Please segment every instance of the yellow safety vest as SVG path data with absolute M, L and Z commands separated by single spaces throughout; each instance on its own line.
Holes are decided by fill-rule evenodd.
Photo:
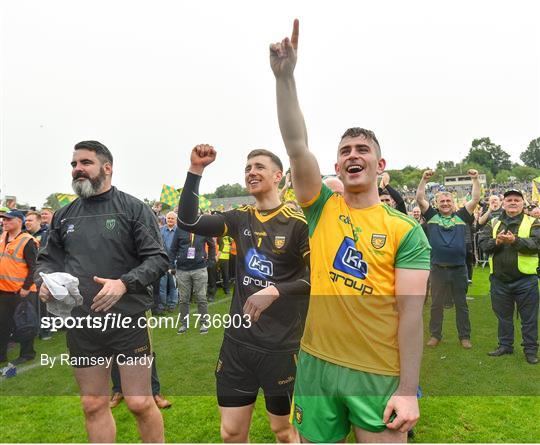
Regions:
M 223 243 L 223 247 L 219 255 L 219 259 L 227 260 L 230 258 L 231 244 L 231 238 L 228 236 L 224 236 L 222 239 Z
M 539 260 L 538 253 L 534 254 L 527 254 L 518 252 L 518 270 L 522 273 L 528 275 L 536 275 L 539 264 Z M 517 236 L 520 238 L 526 238 L 530 237 L 530 233 L 534 220 L 536 219 L 524 214 L 523 219 L 519 227 Z M 497 231 L 501 224 L 501 221 L 497 218 L 495 218 L 491 221 L 492 225 L 492 235 L 494 239 L 497 237 Z M 493 255 L 490 255 L 489 259 L 490 271 L 493 274 Z

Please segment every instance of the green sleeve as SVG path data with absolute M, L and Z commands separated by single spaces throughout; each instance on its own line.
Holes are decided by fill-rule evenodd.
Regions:
M 431 248 L 423 230 L 419 224 L 415 224 L 402 239 L 399 245 L 396 257 L 395 268 L 410 269 L 417 269 L 430 270 L 430 254 Z
M 320 217 L 322 213 L 324 206 L 333 193 L 325 184 L 322 184 L 322 188 L 318 195 L 309 202 L 301 205 L 303 211 L 306 217 L 309 229 L 309 236 L 312 236 L 318 223 Z

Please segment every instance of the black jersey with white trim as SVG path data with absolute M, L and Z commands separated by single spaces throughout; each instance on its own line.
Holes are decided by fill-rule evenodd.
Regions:
M 236 263 L 236 281 L 230 311 L 231 317 L 236 314 L 243 315 L 243 308 L 248 297 L 272 285 L 304 279 L 309 280 L 305 259 L 309 252 L 308 226 L 303 214 L 282 205 L 274 210 L 260 211 L 253 206 L 245 206 L 223 213 L 226 226 L 225 232 L 235 240 L 237 252 Z M 268 352 L 286 352 L 298 350 L 305 319 L 307 306 L 306 302 L 307 296 L 280 295 L 261 315 L 257 322 L 252 322 L 249 328 L 242 326 L 238 328 L 232 327 L 225 330 L 225 335 L 233 341 L 258 350 Z

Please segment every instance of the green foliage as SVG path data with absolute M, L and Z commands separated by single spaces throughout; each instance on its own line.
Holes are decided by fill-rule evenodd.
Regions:
M 501 184 L 501 183 L 505 183 L 509 181 L 509 177 L 513 175 L 511 173 L 509 170 L 502 170 L 498 172 L 494 179 L 495 182 Z
M 421 169 L 415 166 L 407 166 L 400 170 L 389 170 L 386 172 L 390 175 L 391 181 L 391 185 L 395 187 L 401 187 L 406 186 L 409 188 L 415 189 L 420 181 L 423 171 L 427 169 Z
M 206 198 L 225 198 L 241 196 L 248 196 L 249 194 L 246 188 L 237 183 L 233 184 L 225 184 L 217 187 L 214 193 L 206 194 Z
M 495 176 L 501 169 L 511 169 L 512 165 L 509 154 L 502 149 L 501 146 L 492 142 L 488 136 L 480 139 L 474 139 L 468 154 L 462 161 L 466 163 L 474 163 L 483 166 L 485 171 L 487 167 Z
M 456 163 L 455 165 L 454 161 L 438 161 L 436 169 L 439 170 L 451 170 L 456 168 Z
M 57 193 L 52 193 L 47 197 L 45 202 L 43 206 L 45 207 L 49 207 L 53 209 L 53 211 L 56 211 L 62 207 L 57 197 L 57 195 L 61 192 L 55 192 Z
M 528 166 L 517 166 L 511 170 L 512 176 L 521 181 L 528 181 L 540 176 L 540 168 L 535 168 Z
M 437 163 L 437 167 L 431 181 L 435 182 L 444 183 L 444 176 L 466 175 L 469 169 L 475 169 L 481 174 L 485 174 L 487 185 L 494 181 L 493 180 L 494 176 L 490 170 L 486 169 L 486 167 L 478 163 L 470 161 L 464 161 L 456 164 L 452 161 L 441 161 Z
M 540 137 L 535 139 L 534 139 L 529 143 L 528 147 L 525 151 L 521 153 L 520 158 L 525 165 L 533 168 L 540 169 Z

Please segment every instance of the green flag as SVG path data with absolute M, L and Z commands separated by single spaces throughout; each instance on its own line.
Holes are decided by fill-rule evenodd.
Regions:
M 160 202 L 167 205 L 172 208 L 173 208 L 177 205 L 179 201 L 180 195 L 182 189 L 175 189 L 173 186 L 163 185 L 160 197 Z

